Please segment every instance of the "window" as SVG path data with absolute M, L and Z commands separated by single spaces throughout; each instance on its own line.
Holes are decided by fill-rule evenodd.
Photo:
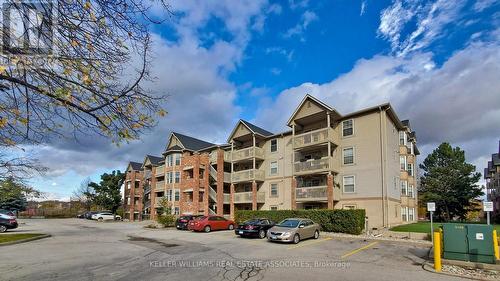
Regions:
M 181 156 L 182 155 L 178 154 L 173 155 L 175 156 L 175 164 L 176 166 L 180 165 L 181 161 Z
M 343 192 L 346 193 L 354 193 L 355 191 L 355 176 L 344 176 L 343 179 Z
M 175 198 L 174 199 L 175 201 L 179 201 L 180 199 L 180 190 L 176 189 L 175 192 Z
M 277 139 L 273 139 L 272 141 L 271 139 L 270 147 L 270 151 L 272 152 L 276 152 L 278 148 L 278 146 Z
M 352 147 L 348 148 L 344 148 L 343 151 L 343 164 L 354 164 L 354 148 Z
M 273 182 L 270 186 L 270 197 L 278 197 L 278 184 L 274 183 Z
M 276 161 L 274 161 L 270 163 L 270 174 L 273 175 L 278 173 L 278 162 Z
M 270 206 L 270 210 L 278 210 L 278 206 Z
M 130 205 L 131 199 L 130 197 L 127 197 L 127 204 Z
M 408 196 L 412 198 L 414 198 L 414 189 L 413 185 L 409 185 L 408 188 Z
M 406 156 L 400 156 L 400 169 L 403 171 L 407 170 L 406 169 Z
M 408 221 L 413 221 L 415 216 L 415 211 L 414 211 L 415 209 L 414 208 L 410 208 L 408 214 Z
M 167 155 L 166 159 L 166 163 L 168 167 L 171 167 L 173 164 L 173 155 Z
M 180 172 L 175 172 L 175 183 L 179 183 L 180 181 Z
M 173 181 L 173 173 L 171 172 L 167 172 L 166 176 L 166 180 L 168 184 L 172 183 Z
M 345 136 L 349 136 L 353 135 L 353 119 L 349 119 L 351 120 L 346 120 L 342 122 L 342 134 L 345 138 Z
M 407 143 L 406 132 L 402 131 L 400 131 L 399 134 L 399 144 L 402 145 L 406 145 Z
M 356 205 L 343 205 L 343 207 L 341 208 L 348 210 L 356 209 Z
M 407 181 L 403 180 L 401 182 L 401 195 L 408 196 L 408 186 Z
M 167 189 L 166 197 L 168 201 L 172 201 L 172 191 L 170 188 L 168 191 Z
M 401 207 L 401 211 L 402 221 L 408 221 L 408 207 Z
M 127 183 L 127 189 L 130 189 L 131 187 L 131 183 L 129 180 Z
M 179 215 L 180 214 L 179 209 L 179 207 L 175 207 L 174 209 L 174 213 L 175 215 Z
M 413 176 L 413 164 L 407 164 L 407 171 L 410 176 Z

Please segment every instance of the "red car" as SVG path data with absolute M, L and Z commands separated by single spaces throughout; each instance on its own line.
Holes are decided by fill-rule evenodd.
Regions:
M 207 216 L 203 216 L 190 221 L 188 225 L 188 230 L 199 231 L 209 232 L 213 230 L 233 230 L 235 225 L 233 221 L 220 216 L 211 215 Z

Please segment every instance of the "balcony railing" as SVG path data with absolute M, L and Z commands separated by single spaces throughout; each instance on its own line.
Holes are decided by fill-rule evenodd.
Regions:
M 151 178 L 152 177 L 152 173 L 151 170 L 145 170 L 144 173 L 144 178 L 147 179 Z
M 317 130 L 301 134 L 295 136 L 293 140 L 295 149 L 324 143 L 329 141 L 334 143 L 338 143 L 338 137 L 334 129 L 330 128 L 325 128 Z
M 233 183 L 249 181 L 254 181 L 252 180 L 260 181 L 264 181 L 265 176 L 264 175 L 264 171 L 251 169 L 249 170 L 245 170 L 232 173 L 232 181 Z
M 232 155 L 233 162 L 239 161 L 247 159 L 254 158 L 264 159 L 264 151 L 262 148 L 258 147 L 249 147 L 247 148 L 241 149 L 233 151 L 233 157 Z
M 163 164 L 162 166 L 160 166 L 156 167 L 155 175 L 158 176 L 163 175 L 164 173 L 164 168 L 165 168 Z
M 225 204 L 230 204 L 230 193 L 224 193 L 223 196 L 224 194 L 223 199 L 224 197 L 223 202 Z
M 157 182 L 155 187 L 155 191 L 164 191 L 165 182 L 163 181 L 159 181 L 161 182 Z
M 234 194 L 234 203 L 251 203 L 253 202 L 252 197 L 252 192 L 237 192 L 235 193 Z M 263 192 L 257 192 L 257 203 L 264 203 L 265 199 L 265 193 Z
M 305 174 L 315 172 L 319 172 L 333 170 L 332 159 L 332 157 L 323 157 L 325 158 L 303 161 L 305 162 L 295 162 L 294 165 L 294 173 L 297 174 Z
M 327 186 L 318 186 L 316 187 L 312 187 L 296 188 L 296 201 L 322 201 L 327 200 Z

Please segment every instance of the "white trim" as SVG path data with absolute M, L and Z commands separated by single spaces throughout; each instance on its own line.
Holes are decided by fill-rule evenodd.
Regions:
M 343 120 L 341 121 L 342 127 L 342 137 L 350 137 L 354 136 L 355 132 L 355 125 L 354 118 L 350 118 L 352 119 Z M 350 135 L 344 135 L 344 123 L 349 121 L 352 121 L 352 134 Z
M 355 147 L 354 146 L 351 146 L 347 147 L 343 147 L 342 150 L 342 164 L 345 165 L 352 165 L 356 164 L 355 149 Z M 345 150 L 349 150 L 347 149 L 352 149 L 352 156 L 353 160 L 352 163 L 345 163 Z
M 269 168 L 270 168 L 269 173 L 271 175 L 275 175 L 279 174 L 279 165 L 278 161 L 272 161 L 271 163 L 270 161 Z M 273 167 L 272 166 L 273 163 L 276 163 L 276 171 L 274 174 L 272 171 Z
M 343 193 L 355 193 L 356 191 L 356 176 L 354 175 L 344 175 L 342 178 L 342 189 Z M 352 177 L 353 179 L 353 191 L 345 191 L 345 179 L 349 177 Z

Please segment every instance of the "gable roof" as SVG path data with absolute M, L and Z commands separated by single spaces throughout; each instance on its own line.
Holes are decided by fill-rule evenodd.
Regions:
M 251 131 L 255 133 L 260 134 L 267 137 L 268 136 L 274 135 L 274 134 L 266 130 L 251 123 L 247 121 L 243 120 L 240 119 L 241 122 L 248 127 Z
M 184 147 L 185 149 L 189 150 L 196 151 L 212 146 L 216 145 L 212 143 L 211 143 L 198 139 L 175 132 L 172 132 L 172 135 L 174 135 Z
M 265 137 L 273 136 L 275 134 L 268 131 L 249 122 L 241 119 L 239 119 L 239 120 L 234 127 L 228 138 L 227 142 L 229 143 L 231 139 L 236 132 L 236 131 L 240 124 L 241 124 L 245 127 L 251 132 L 262 136 Z
M 129 162 L 127 169 L 128 171 L 128 167 L 131 167 L 133 171 L 134 170 L 138 170 L 138 171 L 142 170 L 142 163 L 136 162 L 130 161 L 132 162 Z
M 165 159 L 157 156 L 147 155 L 146 156 L 143 163 L 144 163 L 144 165 L 149 158 L 149 162 L 153 165 L 156 166 L 160 165 L 160 163 Z
M 309 94 L 306 94 L 302 100 L 296 108 L 288 120 L 287 123 L 288 126 L 291 126 L 292 119 L 293 121 L 295 117 L 298 114 L 299 110 L 302 106 L 307 100 L 311 100 L 312 101 L 329 112 L 332 112 L 340 116 L 342 115 L 336 111 L 336 110 L 325 103 L 316 98 Z

